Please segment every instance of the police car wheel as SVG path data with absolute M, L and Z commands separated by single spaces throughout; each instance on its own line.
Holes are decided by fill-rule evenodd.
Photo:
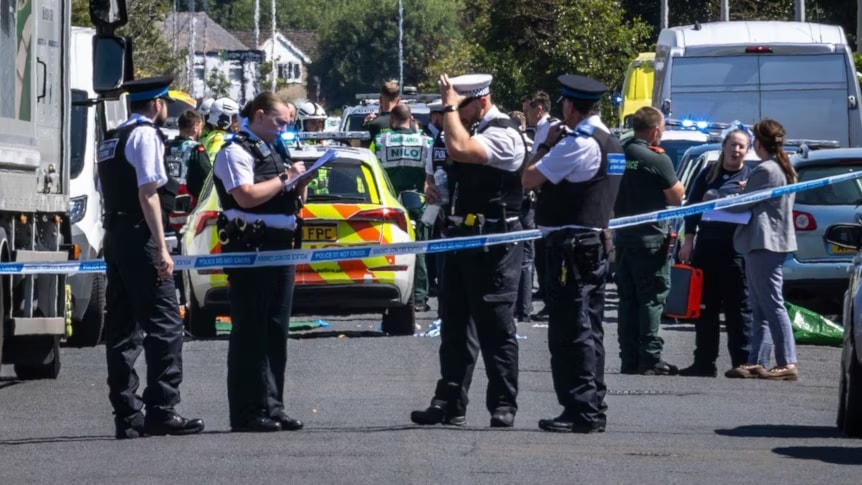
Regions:
M 212 312 L 200 307 L 193 292 L 189 291 L 187 318 L 188 330 L 195 338 L 211 338 L 216 336 L 216 325 L 215 321 L 216 315 Z
M 414 298 L 412 295 L 406 305 L 388 308 L 383 315 L 383 319 L 381 327 L 383 332 L 393 336 L 412 335 L 415 333 L 415 313 Z
M 839 399 L 838 427 L 849 437 L 862 437 L 862 414 L 856 411 L 862 408 L 862 367 L 859 363 L 857 353 L 858 349 L 854 345 L 845 350 L 842 365 L 842 375 Z

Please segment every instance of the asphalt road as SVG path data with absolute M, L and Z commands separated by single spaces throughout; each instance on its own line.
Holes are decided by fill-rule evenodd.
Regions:
M 428 405 L 438 373 L 438 338 L 380 337 L 377 316 L 325 317 L 333 327 L 298 333 L 290 340 L 287 387 L 289 413 L 307 423 L 302 432 L 267 434 L 233 434 L 228 432 L 225 381 L 226 338 L 186 342 L 182 413 L 205 418 L 208 429 L 200 436 L 147 438 L 128 441 L 114 441 L 105 381 L 104 348 L 63 348 L 63 369 L 57 381 L 18 382 L 11 378 L 12 369 L 4 366 L 0 380 L 0 484 L 37 483 L 431 483 L 748 484 L 862 484 L 862 441 L 842 438 L 834 428 L 840 348 L 799 347 L 801 380 L 794 382 L 619 375 L 614 305 L 611 301 L 606 318 L 608 405 L 608 431 L 597 435 L 553 434 L 539 431 L 536 421 L 560 412 L 552 389 L 545 327 L 519 326 L 521 352 L 519 409 L 514 430 L 491 429 L 484 405 L 484 365 L 478 363 L 465 428 L 412 426 L 408 412 Z M 683 365 L 690 363 L 694 336 L 691 325 L 666 325 L 664 331 L 666 360 Z M 425 329 L 435 314 L 421 314 L 420 324 Z M 724 348 L 719 368 L 729 368 Z

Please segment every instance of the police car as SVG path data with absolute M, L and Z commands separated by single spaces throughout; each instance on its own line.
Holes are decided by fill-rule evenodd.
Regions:
M 291 159 L 305 162 L 308 167 L 328 149 L 336 150 L 335 160 L 320 168 L 309 185 L 307 201 L 301 212 L 304 249 L 366 246 L 415 241 L 415 234 L 406 210 L 397 199 L 389 180 L 376 158 L 368 149 L 343 146 L 317 146 L 304 144 L 291 149 Z M 414 286 L 415 254 L 373 257 L 357 260 L 297 265 L 294 299 L 294 313 L 341 314 L 383 312 L 382 331 L 395 335 L 410 335 L 415 331 Z M 215 317 L 229 314 L 229 288 L 226 276 L 221 269 L 186 270 L 183 274 L 187 305 L 186 318 L 189 330 L 195 337 L 215 336 Z M 221 253 L 216 226 L 221 209 L 211 174 L 202 191 L 199 203 L 189 217 L 182 244 L 183 254 L 197 256 Z M 351 138 L 351 134 L 335 132 L 314 134 L 299 133 L 300 138 L 310 137 Z

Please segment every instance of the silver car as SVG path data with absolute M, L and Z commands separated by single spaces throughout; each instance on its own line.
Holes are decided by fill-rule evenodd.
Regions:
M 796 252 L 788 255 L 784 268 L 784 294 L 788 300 L 802 303 L 816 311 L 828 314 L 840 313 L 842 308 L 841 298 L 848 286 L 847 272 L 856 253 L 855 249 L 851 249 L 828 243 L 824 239 L 825 230 L 833 224 L 862 222 L 862 180 L 856 179 L 796 193 L 793 215 L 798 247 Z M 803 148 L 790 158 L 801 182 L 862 170 L 862 148 L 811 150 Z

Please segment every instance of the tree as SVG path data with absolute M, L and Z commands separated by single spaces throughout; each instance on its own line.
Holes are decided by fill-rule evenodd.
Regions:
M 216 98 L 226 97 L 230 96 L 231 81 L 225 76 L 225 74 L 216 68 L 212 68 L 206 81 L 206 84 L 209 90 L 211 97 Z
M 178 75 L 186 62 L 184 56 L 173 56 L 173 51 L 157 27 L 158 23 L 163 22 L 166 16 L 170 11 L 172 3 L 168 0 L 136 0 L 127 2 L 129 23 L 117 31 L 117 35 L 131 37 L 133 47 L 133 64 L 136 78 L 158 75 Z M 72 0 L 72 24 L 80 26 L 92 26 L 89 16 L 89 0 Z

